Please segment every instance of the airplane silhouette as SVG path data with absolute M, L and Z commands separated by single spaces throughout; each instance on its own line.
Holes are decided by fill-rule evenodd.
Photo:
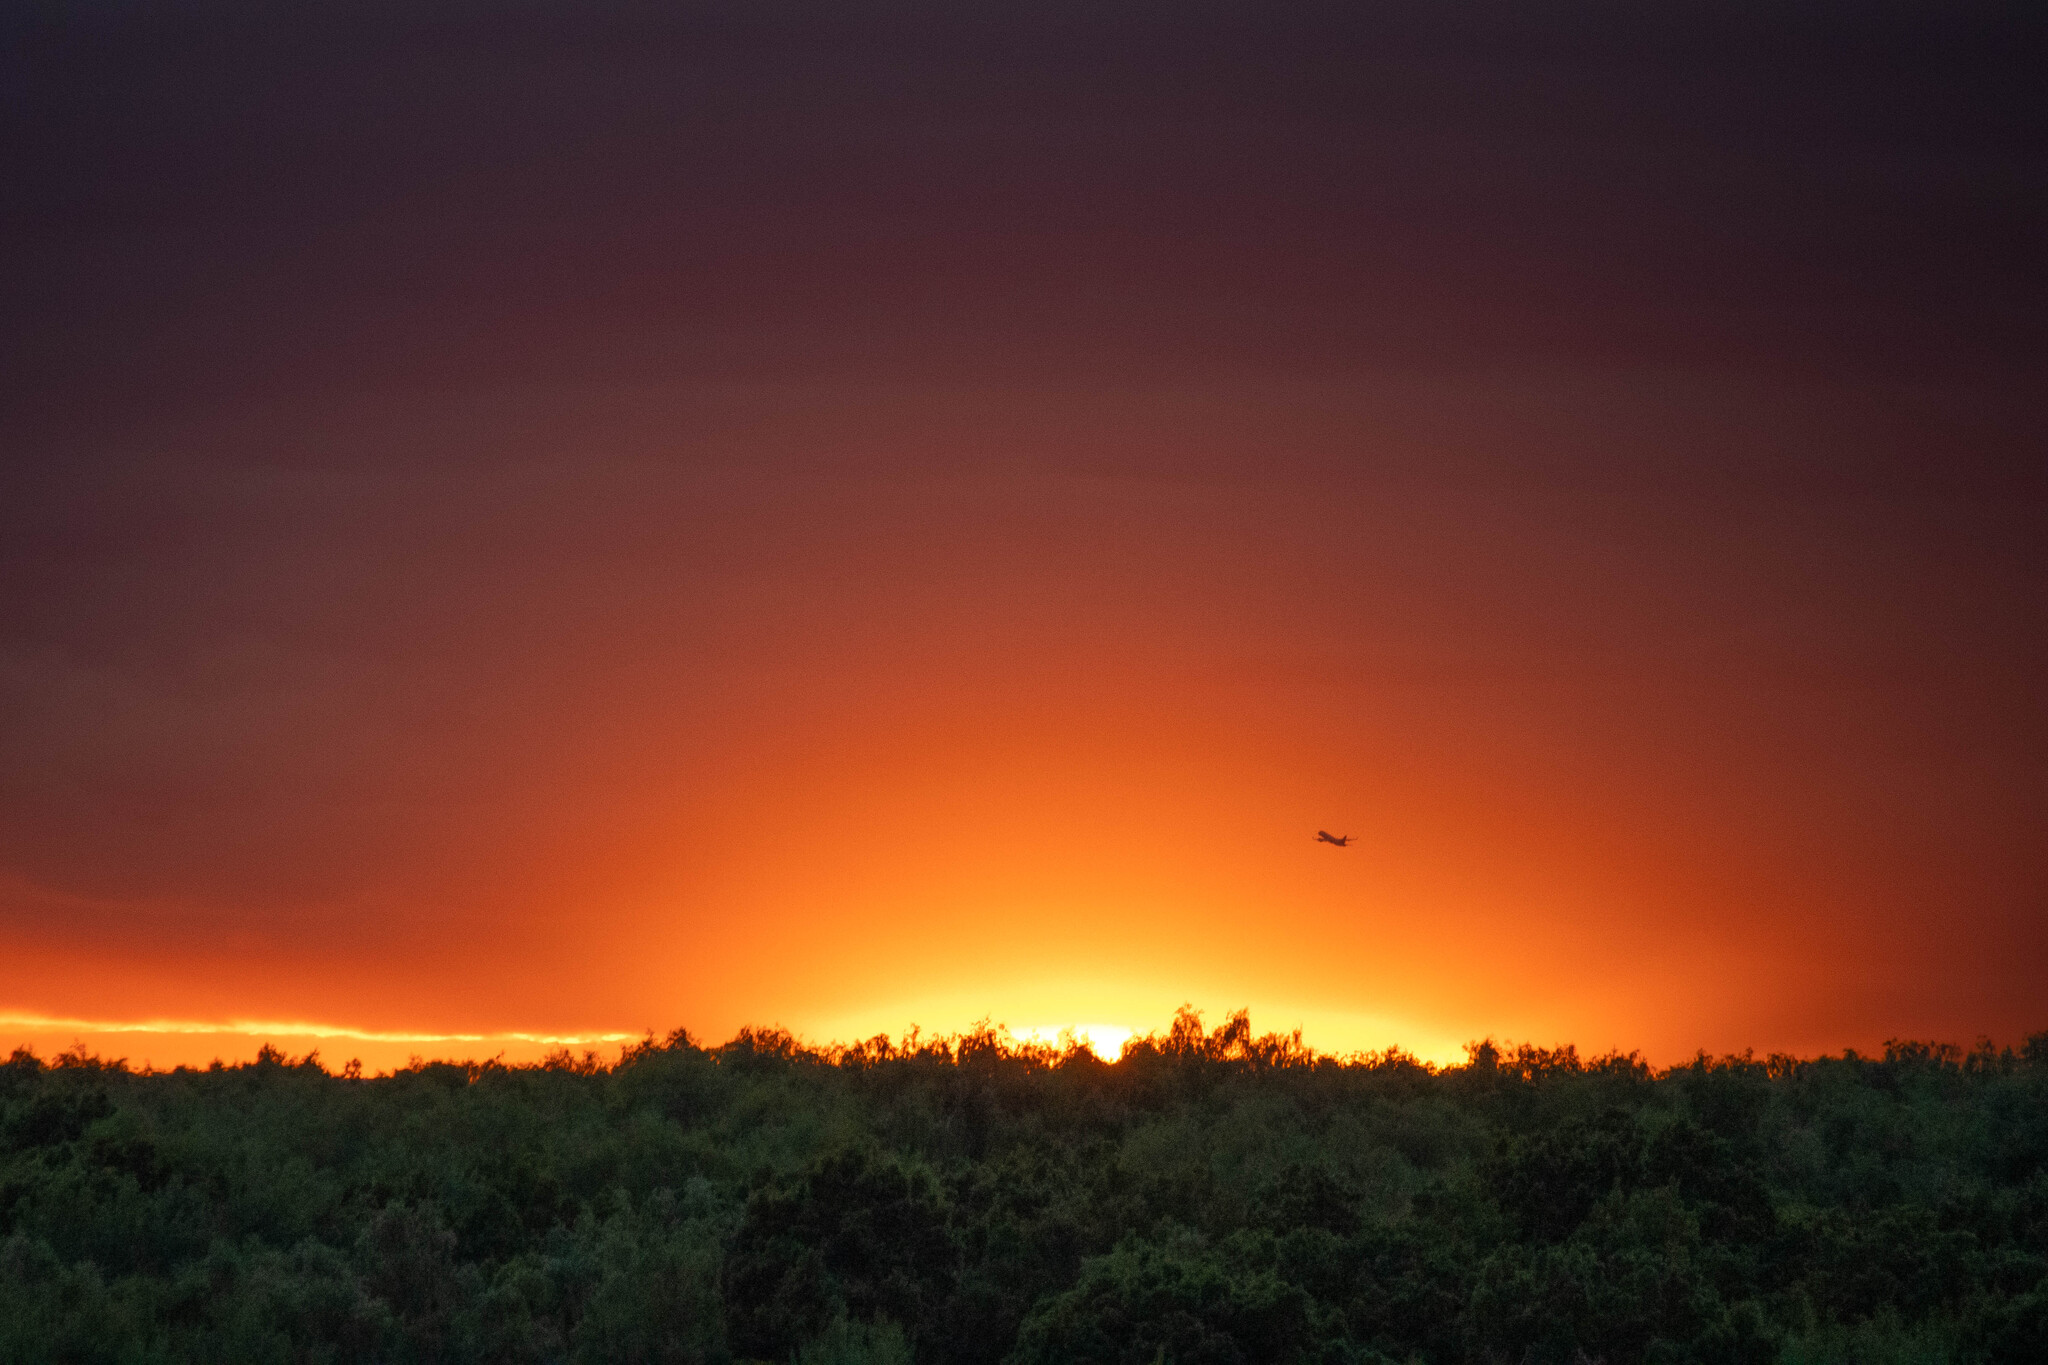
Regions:
M 1315 841 L 1326 842 L 1339 847 L 1347 847 L 1352 836 L 1334 836 L 1325 831 L 1318 830 Z

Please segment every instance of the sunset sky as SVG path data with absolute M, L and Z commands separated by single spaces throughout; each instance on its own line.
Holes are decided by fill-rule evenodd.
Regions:
M 418 1055 L 526 1057 L 684 1027 L 713 1042 L 750 1023 L 824 1040 L 970 1024 L 1159 1029 L 1183 1001 L 1335 1049 L 1401 1047 L 1444 1061 L 1481 1036 L 1646 1053 L 1867 1049 L 1892 1036 L 2009 1040 L 2048 1027 L 2048 106 L 2040 7 L 1943 3 L 990 2 L 29 3 L 0 22 L 0 1046 L 88 1047 L 156 1065 L 247 1057 L 261 1041 L 386 1068 Z

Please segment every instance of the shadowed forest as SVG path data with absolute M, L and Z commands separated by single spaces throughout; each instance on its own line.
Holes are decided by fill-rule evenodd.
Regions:
M 2016 1050 L 1894 1043 L 1879 1057 L 1705 1059 L 1658 1073 L 1634 1058 L 1476 1044 L 1464 1066 L 1434 1070 L 1398 1052 L 1339 1060 L 1252 1030 L 1242 1012 L 1212 1031 L 1184 1010 L 1167 1033 L 1133 1041 L 1113 1066 L 1082 1048 L 1016 1047 L 999 1033 L 812 1050 L 769 1030 L 706 1048 L 682 1034 L 628 1049 L 615 1066 L 562 1054 L 539 1066 L 427 1063 L 374 1079 L 265 1051 L 252 1065 L 146 1074 L 76 1052 L 45 1061 L 20 1050 L 0 1070 L 0 1359 L 9 1362 L 794 1362 L 798 1365 L 1220 1365 L 1224 1362 L 2012 1362 L 2048 1360 L 2048 1033 Z

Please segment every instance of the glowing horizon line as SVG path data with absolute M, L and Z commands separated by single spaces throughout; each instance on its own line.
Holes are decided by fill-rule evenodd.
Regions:
M 562 1035 L 516 1031 L 484 1033 L 438 1033 L 378 1030 L 295 1021 L 230 1020 L 223 1022 L 166 1019 L 111 1021 L 0 1012 L 0 1027 L 20 1028 L 43 1032 L 73 1032 L 89 1034 L 118 1034 L 275 1036 L 297 1038 L 332 1038 L 384 1043 L 513 1042 L 566 1046 L 636 1041 L 645 1033 L 613 1032 Z
M 0 1011 L 0 1027 L 40 1032 L 70 1032 L 92 1035 L 222 1036 L 309 1038 L 332 1038 L 383 1043 L 511 1042 L 567 1046 L 636 1041 L 649 1035 L 645 1032 L 608 1032 L 581 1034 L 551 1034 L 522 1031 L 437 1033 L 373 1029 L 299 1021 L 232 1020 L 214 1021 L 168 1019 L 102 1020 Z M 1019 1043 L 1054 1043 L 1066 1035 L 1098 1051 L 1107 1043 L 1111 1055 L 1137 1030 L 1115 1025 L 1085 1024 L 1029 1027 L 998 1026 Z
M 1140 1035 L 1137 1030 L 1125 1026 L 1096 1023 L 1077 1023 L 1061 1025 L 1040 1025 L 1021 1028 L 1006 1024 L 1000 1028 L 1019 1044 L 1058 1046 L 1067 1041 L 1080 1043 L 1105 1061 L 1114 1062 L 1119 1058 L 1123 1044 Z

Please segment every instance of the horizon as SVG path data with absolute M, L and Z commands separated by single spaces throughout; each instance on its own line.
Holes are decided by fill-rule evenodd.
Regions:
M 992 1048 L 1003 1057 L 1058 1064 L 1085 1056 L 1106 1065 L 1120 1065 L 1131 1049 L 1154 1050 L 1180 1043 L 1191 1024 L 1197 1047 L 1205 1038 L 1224 1060 L 1243 1060 L 1267 1051 L 1298 1061 L 1357 1066 L 1415 1066 L 1433 1075 L 1503 1060 L 1526 1067 L 1558 1064 L 1591 1069 L 1622 1062 L 1659 1078 L 1700 1064 L 1780 1067 L 1808 1062 L 1889 1060 L 1896 1055 L 1924 1056 L 1958 1065 L 2033 1055 L 2048 1045 L 2048 1027 L 2004 1041 L 1981 1035 L 1967 1043 L 1890 1036 L 1874 1050 L 1853 1045 L 1809 1054 L 1705 1051 L 1661 1062 L 1631 1048 L 1582 1049 L 1570 1041 L 1537 1042 L 1487 1036 L 1462 1043 L 1455 1056 L 1419 1054 L 1396 1043 L 1376 1048 L 1320 1048 L 1297 1027 L 1257 1032 L 1247 1010 L 1231 1011 L 1214 1029 L 1204 1029 L 1205 1012 L 1184 1004 L 1165 1028 L 1142 1031 L 1115 1026 L 1017 1028 L 987 1018 L 956 1031 L 928 1030 L 914 1024 L 893 1035 L 886 1031 L 865 1037 L 815 1039 L 775 1025 L 743 1025 L 719 1043 L 681 1029 L 587 1036 L 437 1036 L 271 1027 L 152 1029 L 134 1027 L 75 1032 L 67 1046 L 43 1052 L 31 1042 L 15 1043 L 11 1055 L 45 1066 L 87 1066 L 154 1076 L 274 1064 L 312 1068 L 328 1075 L 375 1079 L 433 1067 L 574 1069 L 580 1072 L 617 1070 L 647 1052 L 684 1047 L 714 1053 L 789 1048 L 790 1054 L 833 1064 L 859 1056 L 875 1062 L 919 1058 L 963 1062 L 968 1048 Z M 115 1039 L 140 1033 L 146 1036 L 242 1037 L 255 1045 L 244 1057 L 187 1055 L 163 1064 L 86 1047 L 84 1037 Z M 313 1047 L 297 1054 L 277 1044 L 302 1040 L 397 1046 L 436 1042 L 514 1042 L 517 1055 L 406 1052 L 402 1066 Z M 601 1046 L 617 1048 L 616 1057 L 606 1061 Z M 1243 1022 L 1241 1038 L 1231 1031 Z

